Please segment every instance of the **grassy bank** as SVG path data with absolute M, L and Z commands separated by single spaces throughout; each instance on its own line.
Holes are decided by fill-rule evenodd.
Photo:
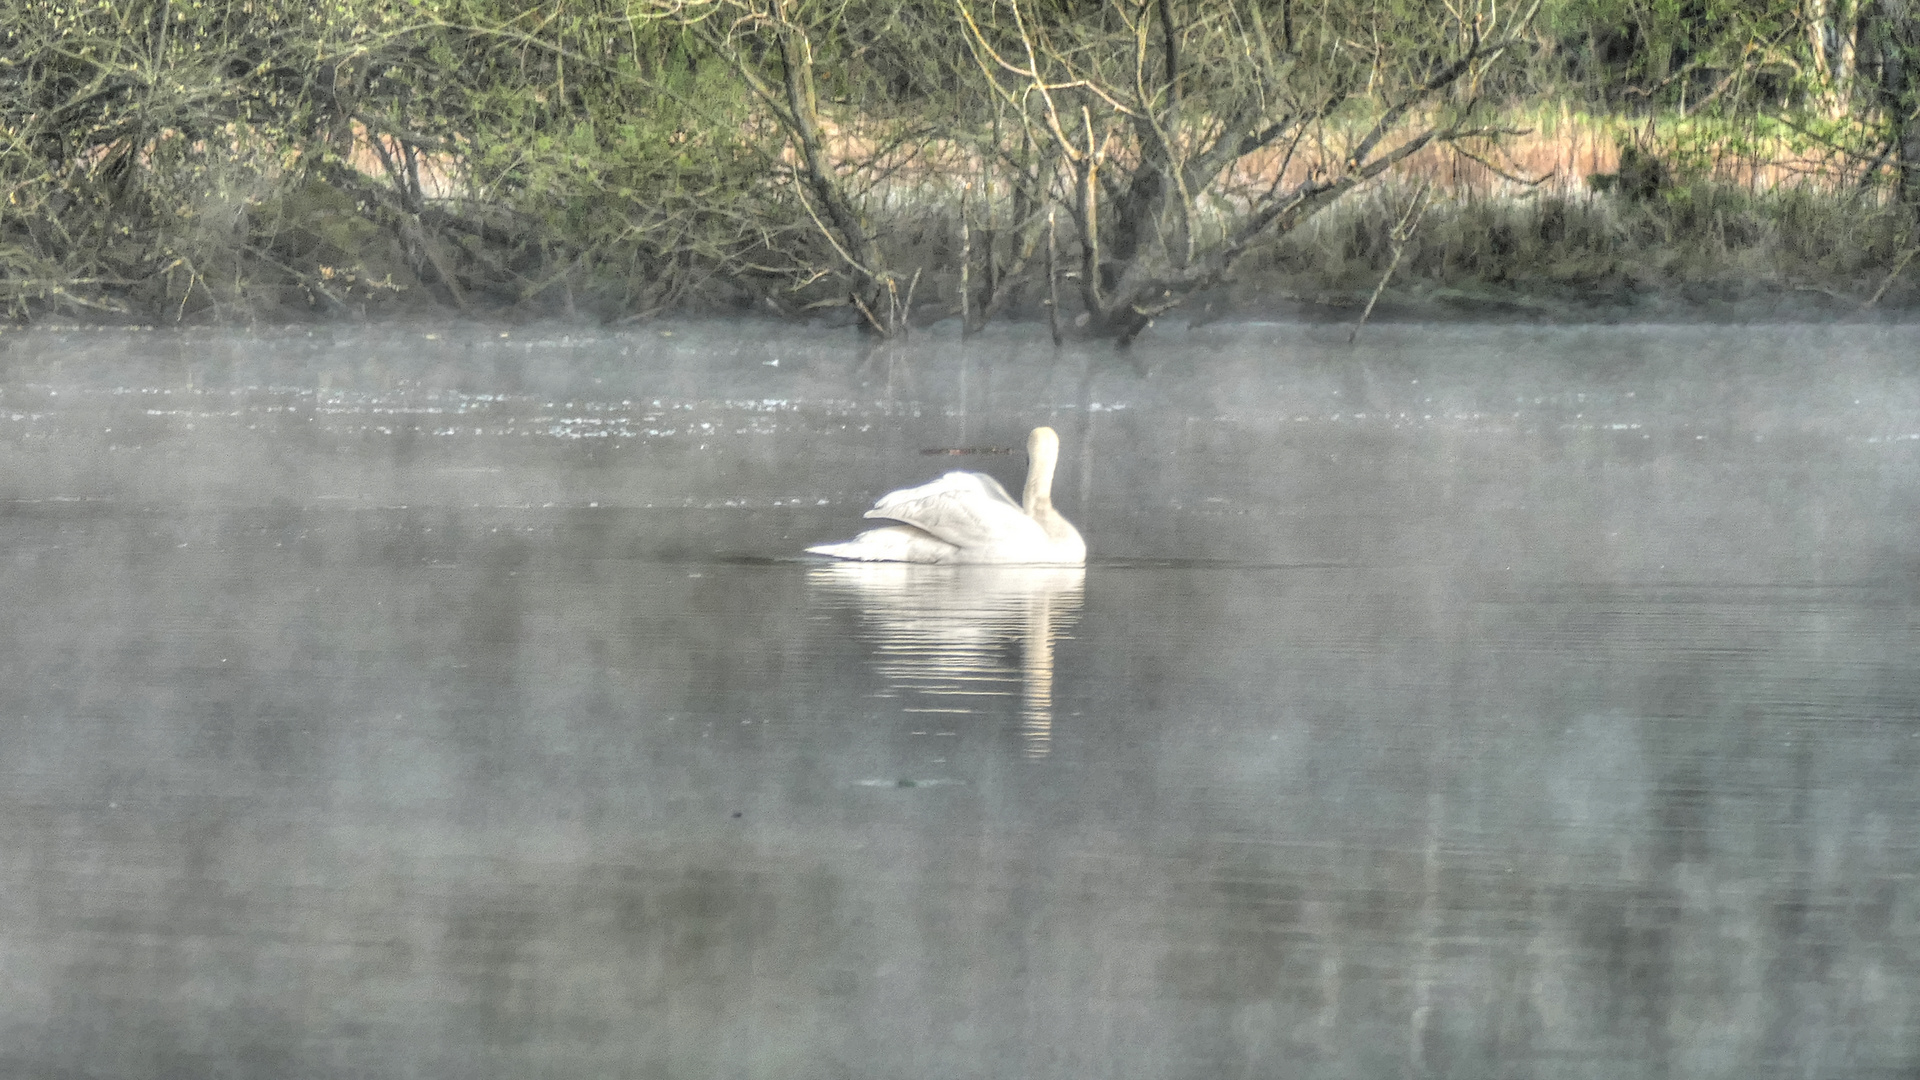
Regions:
M 1735 68 L 1669 103 L 1671 78 L 1605 109 L 1559 76 L 1564 48 L 1517 23 L 1492 47 L 1494 6 L 1438 36 L 1406 37 L 1407 62 L 1386 62 L 1375 16 L 1325 0 L 1318 23 L 1222 28 L 1174 4 L 1102 7 L 1054 26 L 1061 70 L 1081 75 L 1079 126 L 1056 124 L 1038 59 L 1024 84 L 985 60 L 1014 30 L 954 21 L 950 7 L 840 5 L 809 24 L 737 4 L 750 34 L 731 38 L 701 5 L 292 0 L 0 0 L 0 314 L 15 322 L 76 319 L 166 324 L 444 316 L 626 320 L 673 313 L 773 312 L 902 332 L 958 315 L 1048 317 L 1125 339 L 1158 312 L 1320 310 L 1345 317 L 1378 297 L 1384 312 L 1627 316 L 1646 310 L 1750 311 L 1776 297 L 1812 314 L 1920 307 L 1920 229 L 1898 182 L 1897 101 L 1884 95 L 1740 97 Z M 1255 118 L 1290 137 L 1248 144 L 1211 172 L 1194 164 L 1231 115 Z M 1100 49 L 1135 76 L 1100 87 Z M 1128 66 L 1135 45 L 1156 57 L 1158 84 Z M 1355 27 L 1375 31 L 1375 54 L 1351 53 Z M 1399 33 L 1429 33 L 1416 11 Z M 1310 9 L 1279 4 L 1276 21 Z
M 1920 307 L 1920 284 L 1908 269 L 1915 254 L 1910 213 L 1875 196 L 1803 185 L 1759 190 L 1725 184 L 1698 183 L 1651 199 L 1578 191 L 1454 199 L 1431 206 L 1405 244 L 1385 297 L 1430 313 L 1456 311 L 1575 317 L 1631 317 L 1643 314 L 1746 317 L 1774 307 L 1809 314 L 1851 315 L 1870 309 L 1897 311 Z M 1411 195 L 1391 185 L 1311 222 L 1235 282 L 1231 302 L 1239 309 L 1257 309 L 1263 295 L 1283 290 L 1320 304 L 1346 308 L 1362 304 L 1392 261 L 1393 231 Z
M 138 229 L 110 209 L 86 221 L 64 265 L 18 260 L 5 267 L 10 319 L 188 324 L 441 316 L 630 320 L 670 313 L 776 312 L 798 318 L 860 321 L 832 290 L 793 288 L 791 274 L 728 268 L 724 258 L 661 260 L 638 242 L 596 242 L 595 234 L 618 233 L 630 211 L 586 174 L 580 188 L 526 193 L 513 202 L 485 203 L 456 188 L 409 212 L 380 175 L 340 165 L 320 177 L 281 169 L 274 154 L 260 149 L 186 167 L 196 191 L 176 200 L 177 213 L 144 215 Z M 1214 310 L 1253 314 L 1318 307 L 1329 317 L 1350 317 L 1386 277 L 1381 313 L 1523 314 L 1541 317 L 1632 317 L 1638 312 L 1751 313 L 1775 298 L 1809 314 L 1920 308 L 1912 214 L 1879 192 L 1810 181 L 1764 188 L 1706 179 L 1640 196 L 1578 184 L 1485 183 L 1440 189 L 1417 167 L 1338 203 L 1244 262 L 1203 301 Z M 912 321 L 923 326 L 959 313 L 964 172 L 921 175 L 908 191 L 876 191 L 866 214 L 889 264 L 912 282 Z M 1035 274 L 1011 292 L 1004 310 L 1013 317 L 1045 318 L 1048 292 Z M 189 186 L 161 160 L 141 165 L 150 189 Z M 990 216 L 974 203 L 966 239 L 975 247 L 991 240 Z M 76 215 L 54 198 L 44 228 Z M 1424 191 L 1424 204 L 1402 241 L 1394 235 Z M 1069 323 L 1078 312 L 1069 293 L 1060 300 Z

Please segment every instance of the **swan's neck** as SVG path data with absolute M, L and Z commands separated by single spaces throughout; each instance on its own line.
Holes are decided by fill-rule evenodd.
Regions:
M 1029 441 L 1030 463 L 1021 505 L 1029 517 L 1042 520 L 1052 514 L 1051 489 L 1057 458 L 1057 437 L 1048 429 L 1037 429 Z
M 1023 494 L 1022 504 L 1025 513 L 1041 527 L 1052 546 L 1049 554 L 1080 562 L 1084 557 L 1084 545 L 1076 529 L 1054 510 L 1051 499 L 1051 488 L 1057 460 L 1059 444 L 1057 433 L 1049 427 L 1040 427 L 1033 430 L 1029 439 L 1029 470 Z

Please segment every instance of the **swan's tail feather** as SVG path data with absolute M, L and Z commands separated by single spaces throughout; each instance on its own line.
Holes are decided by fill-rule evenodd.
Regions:
M 805 552 L 841 559 L 860 561 L 878 561 L 873 554 L 854 541 L 817 545 L 806 548 Z
M 958 553 L 958 549 L 920 529 L 904 525 L 868 530 L 847 541 L 808 547 L 807 552 L 848 560 L 878 562 L 943 563 L 953 561 Z

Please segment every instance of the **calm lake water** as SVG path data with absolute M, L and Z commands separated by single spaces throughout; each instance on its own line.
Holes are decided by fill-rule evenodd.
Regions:
M 0 1076 L 30 1080 L 242 1078 L 837 1078 L 1914 1077 L 1920 1066 L 1920 346 L 1914 327 L 1368 327 L 1222 325 L 1160 333 L 1131 351 L 1051 346 L 1028 328 L 876 351 L 849 333 L 689 322 L 602 332 L 468 326 L 229 333 L 9 333 L 0 348 Z M 1094 553 L 1085 571 L 854 567 L 800 555 L 806 544 L 851 536 L 875 496 L 960 466 L 1018 486 L 1025 460 L 1015 449 L 1038 422 L 1063 435 L 1056 500 Z

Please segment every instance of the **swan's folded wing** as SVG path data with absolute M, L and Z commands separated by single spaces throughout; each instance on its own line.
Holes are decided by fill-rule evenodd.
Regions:
M 867 562 L 895 562 L 936 564 L 953 562 L 958 550 L 952 545 L 911 525 L 899 525 L 865 531 L 848 541 L 812 546 L 806 551 L 836 558 Z
M 990 475 L 957 470 L 919 487 L 899 490 L 882 497 L 865 517 L 903 522 L 961 549 L 978 549 L 1027 539 L 1040 528 Z

